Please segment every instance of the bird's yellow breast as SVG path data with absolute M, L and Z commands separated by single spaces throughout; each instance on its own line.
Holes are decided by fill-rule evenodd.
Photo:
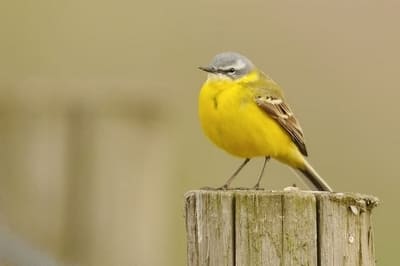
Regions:
M 298 164 L 299 152 L 288 135 L 277 122 L 257 106 L 254 100 L 254 91 L 249 87 L 245 83 L 227 79 L 222 80 L 216 79 L 208 79 L 201 89 L 199 97 L 199 116 L 203 130 L 208 137 L 219 147 L 236 156 L 247 158 L 262 156 L 270 156 L 293 166 Z

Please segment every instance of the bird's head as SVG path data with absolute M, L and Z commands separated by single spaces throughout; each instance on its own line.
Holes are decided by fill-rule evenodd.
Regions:
M 249 73 L 256 68 L 251 61 L 247 58 L 239 53 L 233 52 L 224 52 L 216 55 L 213 59 L 209 65 L 205 67 L 199 67 L 199 69 L 209 73 L 209 78 L 228 79 L 235 80 L 241 78 Z

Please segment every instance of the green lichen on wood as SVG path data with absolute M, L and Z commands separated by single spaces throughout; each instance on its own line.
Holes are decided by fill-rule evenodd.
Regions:
M 236 208 L 236 248 L 240 254 L 248 254 L 245 256 L 238 256 L 238 265 L 280 265 L 282 248 L 282 241 L 281 237 L 282 225 L 282 217 L 281 213 L 282 207 L 281 195 L 260 191 L 252 193 L 238 191 L 235 196 Z
M 317 241 L 316 236 L 317 232 L 316 215 L 316 204 L 315 195 L 298 191 L 296 192 L 290 192 L 283 194 L 283 217 L 284 215 L 283 224 L 283 252 L 285 255 L 283 261 L 283 265 L 317 265 L 317 260 L 315 256 L 317 249 Z

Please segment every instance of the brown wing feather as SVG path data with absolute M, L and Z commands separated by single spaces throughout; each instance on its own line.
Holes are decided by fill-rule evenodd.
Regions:
M 294 116 L 290 108 L 282 99 L 274 97 L 269 96 L 265 97 L 258 96 L 255 100 L 258 106 L 269 115 L 278 122 L 281 127 L 289 134 L 291 138 L 299 149 L 302 154 L 308 156 L 305 144 L 303 132 L 297 120 Z

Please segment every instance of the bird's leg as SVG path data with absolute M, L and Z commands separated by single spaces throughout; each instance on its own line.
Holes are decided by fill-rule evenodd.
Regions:
M 263 176 L 266 164 L 269 161 L 270 157 L 271 156 L 266 156 L 264 162 L 262 169 L 258 178 L 257 182 L 253 188 L 254 189 L 259 189 L 260 187 L 260 183 Z
M 250 158 L 246 158 L 244 161 L 239 167 L 225 183 L 223 186 L 218 189 L 222 189 L 224 190 L 228 189 L 229 186 L 233 180 L 238 174 L 242 169 L 250 160 Z

